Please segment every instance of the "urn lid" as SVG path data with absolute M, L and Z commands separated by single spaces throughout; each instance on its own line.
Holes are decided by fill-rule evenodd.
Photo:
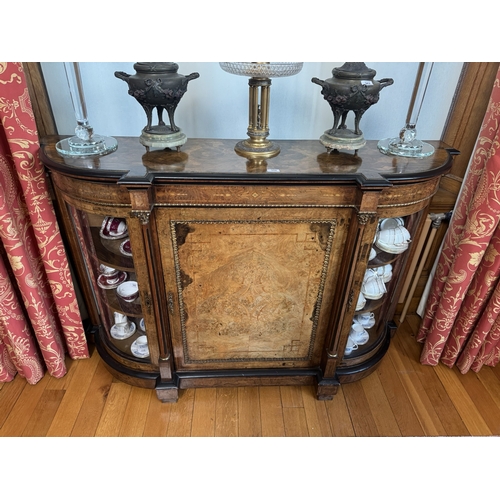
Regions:
M 138 62 L 133 65 L 136 72 L 143 73 L 176 73 L 179 67 L 177 63 L 171 62 Z
M 376 76 L 376 71 L 367 67 L 364 62 L 347 62 L 339 68 L 334 68 L 332 71 L 332 75 L 337 78 L 346 79 L 362 79 L 371 80 Z

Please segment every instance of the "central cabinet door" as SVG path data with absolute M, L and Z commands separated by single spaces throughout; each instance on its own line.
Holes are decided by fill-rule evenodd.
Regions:
M 342 253 L 351 214 L 350 209 L 272 208 L 210 208 L 161 208 L 157 210 L 157 223 L 176 370 L 181 371 L 221 369 L 304 367 L 318 366 L 335 296 L 335 288 L 342 261 Z

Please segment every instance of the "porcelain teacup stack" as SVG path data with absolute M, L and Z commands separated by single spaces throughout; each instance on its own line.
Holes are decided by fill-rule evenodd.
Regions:
M 377 271 L 373 269 L 368 269 L 365 274 L 365 276 L 361 287 L 361 291 L 366 299 L 377 300 L 381 298 L 387 291 L 383 278 L 379 275 Z
M 375 245 L 380 249 L 388 253 L 395 254 L 400 254 L 407 250 L 410 242 L 411 242 L 411 236 L 408 230 L 404 226 L 404 221 L 400 218 L 389 218 L 380 220 L 379 227 L 375 239 Z
M 111 328 L 110 334 L 114 338 L 118 340 L 122 340 L 128 338 L 134 334 L 136 330 L 136 326 L 135 323 L 131 322 L 126 315 L 118 312 L 114 312 L 114 318 L 115 324 Z
M 347 345 L 346 344 L 345 354 L 348 355 L 352 353 L 352 351 L 357 350 L 359 346 L 366 344 L 369 340 L 369 334 L 361 323 L 353 322 L 348 338 Z

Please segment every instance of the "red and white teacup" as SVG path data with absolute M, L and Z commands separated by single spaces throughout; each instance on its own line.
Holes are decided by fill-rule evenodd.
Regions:
M 121 299 L 127 302 L 132 302 L 139 296 L 138 283 L 135 281 L 126 281 L 117 287 L 117 293 Z

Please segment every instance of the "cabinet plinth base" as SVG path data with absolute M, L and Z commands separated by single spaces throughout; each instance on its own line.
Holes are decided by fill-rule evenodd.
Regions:
M 174 403 L 178 401 L 179 394 L 178 388 L 174 386 L 170 387 L 161 387 L 157 386 L 156 389 L 156 394 L 158 399 L 163 403 Z
M 335 378 L 336 379 L 326 379 L 318 380 L 316 388 L 316 396 L 318 400 L 332 400 L 337 393 L 340 385 L 339 381 Z

